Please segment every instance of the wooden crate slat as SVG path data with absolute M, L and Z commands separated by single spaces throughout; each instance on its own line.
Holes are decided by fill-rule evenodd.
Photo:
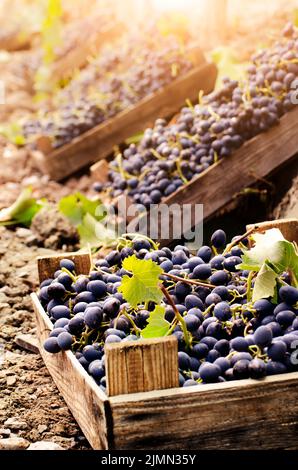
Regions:
M 279 432 L 278 445 L 282 448 L 288 446 L 289 433 L 283 434 L 284 426 L 289 425 L 292 430 L 291 437 L 293 438 L 297 427 L 298 409 L 297 391 L 298 387 L 298 372 L 283 375 L 268 377 L 260 381 L 244 380 L 208 385 L 162 391 L 156 391 L 139 394 L 111 397 L 110 402 L 114 425 L 113 432 L 113 449 L 215 449 L 219 447 L 219 442 L 214 440 L 214 435 L 221 439 L 225 439 L 225 447 L 230 448 L 255 448 L 256 433 L 259 439 L 257 447 L 265 449 L 269 444 L 273 444 L 271 436 L 273 424 Z M 261 436 L 257 432 L 260 426 L 264 426 L 264 431 Z M 238 438 L 241 431 L 245 431 L 245 440 Z
M 80 253 L 74 252 L 72 253 L 66 253 L 58 255 L 58 254 L 53 255 L 49 256 L 42 256 L 37 258 L 38 271 L 40 283 L 46 279 L 52 278 L 54 274 L 59 268 L 59 264 L 62 259 L 68 259 L 72 260 L 75 264 L 76 274 L 89 274 L 92 263 L 91 254 L 88 252 Z
M 177 339 L 172 336 L 163 338 L 142 340 L 123 343 L 106 344 L 105 347 L 107 390 L 108 395 L 110 396 L 170 388 L 179 386 L 178 374 L 178 352 Z
M 83 368 L 75 357 L 72 352 L 62 352 L 58 354 L 51 354 L 46 352 L 42 345 L 49 333 L 53 329 L 53 325 L 44 311 L 36 295 L 32 294 L 31 296 L 36 318 L 37 328 L 37 334 L 40 344 L 40 353 L 53 379 L 74 417 L 77 421 L 91 445 L 96 449 L 107 449 L 109 445 L 108 442 L 109 438 L 107 430 L 107 421 L 109 414 L 109 407 L 107 397 Z
M 32 153 L 36 165 L 43 173 L 48 174 L 53 180 L 61 180 L 83 167 L 102 159 L 112 152 L 114 146 L 122 142 L 136 133 L 153 124 L 156 117 L 169 117 L 185 104 L 185 99 L 196 100 L 200 89 L 207 93 L 213 89 L 217 74 L 216 66 L 211 63 L 204 63 L 196 67 L 183 77 L 179 78 L 155 93 L 145 98 L 131 108 L 120 113 L 111 119 L 83 134 L 64 146 L 47 154 Z
M 90 174 L 92 178 L 93 181 L 103 183 L 107 182 L 108 178 L 109 166 L 108 160 L 102 159 L 91 166 L 90 170 Z
M 281 232 L 286 240 L 293 242 L 293 241 L 298 242 L 298 219 L 290 218 L 292 219 L 283 219 L 264 222 L 257 224 L 251 224 L 247 226 L 247 230 L 249 230 L 255 226 L 257 232 L 262 232 L 272 228 L 278 228 Z

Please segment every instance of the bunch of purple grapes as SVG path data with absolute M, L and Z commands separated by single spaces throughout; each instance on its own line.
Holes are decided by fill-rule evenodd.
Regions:
M 202 173 L 218 160 L 228 156 L 251 138 L 277 124 L 282 116 L 295 106 L 291 98 L 293 91 L 291 87 L 298 76 L 298 31 L 291 25 L 287 25 L 283 32 L 282 38 L 271 47 L 254 55 L 247 72 L 247 78 L 242 85 L 234 80 L 224 79 L 222 88 L 206 96 L 200 104 L 183 108 L 175 122 L 169 125 L 162 119 L 157 120 L 154 127 L 146 129 L 139 145 L 132 144 L 124 150 L 121 162 L 117 159 L 110 163 L 109 181 L 106 186 L 113 198 L 122 194 L 124 189 L 135 204 L 140 204 L 148 209 L 151 204 L 157 204 L 165 197 L 169 196 L 194 177 Z M 98 191 L 102 191 L 102 184 L 93 186 Z
M 164 37 L 155 29 L 150 28 L 142 37 L 134 35 L 126 37 L 126 42 L 115 45 L 112 51 L 108 48 L 102 53 L 97 60 L 92 61 L 86 69 L 57 95 L 53 102 L 53 109 L 40 111 L 38 117 L 29 120 L 23 124 L 23 132 L 28 141 L 36 135 L 45 135 L 51 138 L 53 148 L 61 147 L 83 133 L 131 106 L 150 94 L 155 92 L 171 82 L 178 76 L 186 73 L 193 67 L 193 63 L 185 55 L 176 37 Z
M 191 254 L 186 246 L 178 245 L 172 250 L 166 247 L 157 250 L 149 240 L 137 236 L 95 263 L 89 275 L 76 275 L 74 263 L 67 259 L 61 261 L 59 269 L 52 278 L 41 283 L 39 297 L 53 324 L 53 329 L 43 346 L 47 352 L 54 353 L 71 349 L 80 363 L 102 389 L 106 391 L 105 360 L 104 347 L 106 343 L 121 342 L 138 340 L 147 324 L 150 313 L 156 306 L 153 302 L 133 308 L 127 303 L 118 289 L 124 275 L 132 275 L 121 266 L 124 259 L 135 254 L 140 259 L 151 260 L 162 268 L 161 282 L 168 292 L 162 302 L 165 308 L 165 319 L 174 327 L 172 333 L 178 339 L 179 386 L 197 385 L 249 378 L 258 379 L 268 375 L 278 374 L 298 370 L 293 348 L 298 342 L 298 289 L 292 286 L 289 273 L 282 273 L 278 284 L 277 303 L 272 299 L 262 299 L 255 302 L 250 301 L 255 278 L 246 271 L 238 269 L 244 249 L 249 242 L 246 237 L 227 246 L 225 231 L 218 230 L 212 235 L 211 246 L 202 246 L 196 254 Z M 185 330 L 181 323 L 176 323 L 176 309 L 182 317 Z M 188 341 L 184 338 L 187 330 Z

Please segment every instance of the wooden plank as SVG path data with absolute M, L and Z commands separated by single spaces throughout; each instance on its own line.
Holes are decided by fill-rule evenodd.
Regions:
M 286 240 L 293 242 L 293 241 L 298 242 L 298 219 L 290 218 L 292 219 L 283 219 L 263 222 L 258 224 L 251 224 L 247 226 L 247 231 L 255 227 L 256 231 L 261 232 L 274 228 L 278 228 L 281 232 Z
M 39 352 L 39 343 L 36 337 L 30 334 L 20 334 L 15 337 L 15 338 L 14 342 L 21 348 L 36 354 L 40 353 Z
M 113 431 L 113 449 L 198 449 L 218 449 L 223 441 L 223 447 L 228 449 L 281 448 L 298 448 L 296 436 L 297 431 L 298 411 L 297 393 L 298 389 L 298 372 L 268 377 L 258 382 L 252 379 L 191 387 L 111 397 L 110 402 L 114 426 Z
M 109 163 L 107 162 L 108 161 L 104 159 L 97 162 L 91 166 L 90 170 L 90 174 L 93 181 L 103 183 L 107 182 L 108 178 L 109 167 Z
M 217 70 L 214 64 L 206 63 L 193 69 L 187 74 L 142 100 L 134 106 L 88 131 L 73 140 L 68 144 L 47 154 L 38 155 L 38 158 L 33 157 L 37 166 L 43 173 L 48 174 L 53 180 L 60 180 L 68 176 L 81 168 L 104 158 L 112 152 L 114 146 L 121 143 L 134 134 L 153 124 L 156 117 L 169 117 L 185 104 L 185 99 L 196 100 L 200 89 L 207 93 L 213 89 L 217 74 Z
M 204 222 L 211 217 L 237 194 L 247 187 L 270 174 L 287 162 L 297 154 L 298 148 L 298 134 L 297 130 L 298 120 L 298 107 L 283 116 L 278 125 L 246 142 L 243 146 L 228 157 L 222 159 L 168 197 L 161 202 L 168 205 L 177 204 L 204 204 Z M 191 211 L 191 218 L 192 226 L 195 226 L 195 211 Z M 160 236 L 162 226 L 159 223 L 158 232 Z M 170 220 L 170 234 L 172 231 L 172 220 Z M 161 244 L 168 243 L 164 239 Z
M 107 392 L 109 396 L 113 396 L 121 394 L 144 392 L 152 390 L 159 390 L 169 388 L 178 387 L 179 383 L 178 374 L 178 350 L 177 339 L 173 336 L 168 337 L 126 342 L 127 343 L 115 343 L 105 345 Z
M 59 269 L 59 264 L 62 259 L 68 259 L 72 260 L 75 264 L 76 274 L 89 274 L 92 263 L 91 256 L 89 252 L 84 252 L 80 253 L 74 252 L 72 253 L 57 254 L 53 255 L 44 257 L 37 257 L 37 261 L 39 278 L 40 282 L 46 279 L 53 277 L 54 273 Z
M 41 306 L 36 294 L 31 294 L 32 301 L 35 313 L 37 326 L 37 333 L 40 343 L 40 353 L 47 368 L 71 412 L 83 431 L 86 437 L 94 449 L 108 449 L 110 436 L 108 430 L 109 410 L 109 406 L 107 397 L 83 368 L 75 357 L 73 353 L 69 351 L 56 354 L 47 353 L 42 346 L 53 326 L 48 317 Z

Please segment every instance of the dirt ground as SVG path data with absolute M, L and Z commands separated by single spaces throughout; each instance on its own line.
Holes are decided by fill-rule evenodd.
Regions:
M 45 440 L 57 443 L 65 449 L 87 449 L 89 446 L 59 393 L 47 371 L 39 355 L 23 350 L 14 342 L 19 333 L 35 335 L 35 326 L 32 307 L 29 294 L 37 287 L 37 278 L 35 262 L 36 256 L 52 253 L 50 250 L 37 246 L 38 237 L 30 230 L 19 228 L 16 232 L 0 227 L 0 344 L 2 348 L 2 366 L 0 365 L 0 436 L 7 438 L 17 437 L 26 439 L 28 443 Z

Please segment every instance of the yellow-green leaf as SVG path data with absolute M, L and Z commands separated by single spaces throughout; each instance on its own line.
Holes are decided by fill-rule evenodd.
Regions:
M 136 254 L 125 259 L 122 266 L 126 270 L 132 273 L 131 277 L 127 275 L 123 276 L 121 284 L 117 290 L 122 293 L 126 301 L 129 302 L 132 307 L 136 307 L 140 304 L 151 301 L 158 303 L 162 300 L 163 295 L 159 287 L 159 277 L 162 273 L 162 269 L 157 264 L 151 260 L 141 260 L 136 257 Z
M 157 305 L 154 310 L 150 314 L 149 318 L 147 321 L 147 325 L 142 331 L 141 336 L 144 338 L 156 338 L 166 336 L 170 328 L 170 323 L 164 318 L 165 312 L 165 308 L 161 306 Z

